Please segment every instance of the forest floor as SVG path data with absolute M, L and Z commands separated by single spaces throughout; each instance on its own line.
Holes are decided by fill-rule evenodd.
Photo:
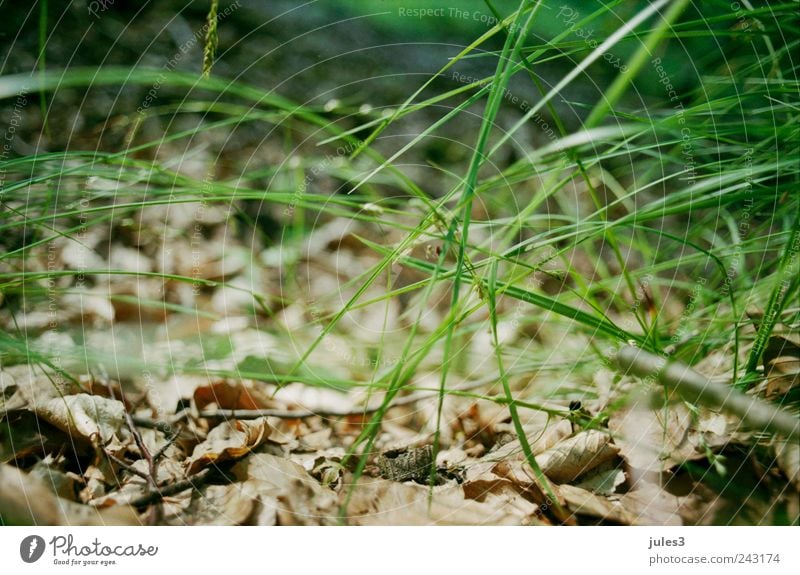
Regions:
M 352 186 L 374 167 L 349 144 L 319 147 L 320 134 L 280 119 L 277 129 L 246 121 L 224 123 L 228 112 L 199 97 L 139 122 L 136 111 L 147 101 L 147 81 L 130 91 L 108 86 L 59 93 L 44 123 L 34 95 L 21 107 L 15 154 L 35 152 L 62 177 L 29 182 L 3 201 L 0 288 L 0 524 L 290 525 L 558 525 L 796 524 L 800 515 L 800 448 L 795 440 L 742 425 L 741 413 L 668 393 L 658 381 L 619 368 L 608 357 L 629 342 L 611 342 L 600 332 L 612 323 L 648 339 L 638 319 L 674 327 L 668 345 L 677 350 L 703 331 L 687 329 L 700 304 L 690 274 L 674 272 L 674 289 L 645 274 L 630 293 L 580 301 L 581 280 L 622 283 L 608 243 L 594 252 L 556 242 L 537 251 L 519 291 L 495 292 L 494 276 L 460 287 L 462 318 L 453 319 L 453 282 L 429 281 L 439 268 L 457 265 L 444 221 L 433 221 L 423 200 L 393 197 L 393 183 L 376 176 L 360 200 L 348 200 Z M 458 51 L 443 41 L 439 47 L 415 46 L 397 60 L 392 47 L 355 56 L 348 67 L 332 61 L 276 91 L 333 123 L 345 117 L 345 127 L 388 117 L 355 81 L 389 70 L 396 75 L 431 74 Z M 439 200 L 451 183 L 451 171 L 467 172 L 471 150 L 483 108 L 477 105 L 474 118 L 446 126 L 440 140 L 427 140 L 403 157 L 405 173 Z M 763 378 L 745 396 L 765 404 L 798 392 L 800 354 L 796 305 L 783 310 L 759 365 Z M 268 66 L 246 72 L 249 85 L 273 85 L 320 60 L 320 51 L 344 52 L 379 40 L 373 27 L 353 21 L 343 34 L 315 34 Z M 197 15 L 188 12 L 168 25 L 155 18 L 124 29 L 110 64 L 129 64 L 134 53 L 156 69 L 181 45 Z M 729 383 L 749 356 L 766 304 L 747 306 L 752 322 L 740 327 L 744 345 L 689 344 L 693 372 L 713 384 Z M 221 45 L 235 45 L 216 61 L 212 78 L 239 76 L 258 53 L 289 40 L 311 22 L 298 16 L 246 43 L 233 41 L 242 24 L 220 23 Z M 470 239 L 479 263 L 510 230 L 491 199 L 474 203 Z M 434 108 L 398 121 L 374 146 L 387 156 L 442 116 Z M 544 203 L 543 221 L 558 223 L 567 206 L 578 214 L 594 208 L 586 186 L 576 175 L 571 199 Z M 124 163 L 107 158 L 91 165 L 59 152 L 84 149 L 107 155 L 127 149 Z M 380 101 L 401 102 L 411 91 L 395 78 L 379 84 Z M 608 305 L 596 330 L 575 327 L 574 316 L 593 313 L 592 302 Z M 197 71 L 202 61 L 202 43 L 193 45 L 176 70 Z M 534 125 L 519 140 L 540 147 L 549 137 Z M 499 114 L 498 125 L 511 126 L 521 112 L 513 107 Z M 167 109 L 177 100 L 165 86 L 153 102 Z M 35 37 L 22 37 L 18 50 L 36 58 Z M 568 301 L 569 308 L 532 309 L 533 302 Z M 274 203 L 254 190 L 289 189 Z M 518 161 L 513 148 L 498 160 L 501 171 Z M 109 27 L 86 47 L 85 66 Z M 72 41 L 66 33 L 52 40 L 56 53 Z M 470 73 L 481 77 L 494 71 L 479 61 Z M 24 182 L 24 175 L 3 168 L 10 182 Z M 323 207 L 308 200 L 311 193 L 329 198 Z M 22 58 L 19 69 L 35 69 Z

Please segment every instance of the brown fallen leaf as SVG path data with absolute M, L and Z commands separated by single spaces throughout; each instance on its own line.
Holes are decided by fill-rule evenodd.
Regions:
M 83 499 L 89 504 L 99 508 L 117 505 L 126 505 L 150 492 L 150 487 L 144 477 L 119 468 L 113 477 L 99 476 L 105 485 L 116 483 L 116 488 L 108 494 L 85 492 L 81 494 Z M 156 468 L 156 484 L 161 485 L 171 485 L 185 479 L 185 468 L 182 463 L 170 458 L 162 458 Z M 129 467 L 144 475 L 149 474 L 149 467 L 147 461 L 142 458 L 133 462 Z M 91 484 L 91 478 L 87 477 L 87 489 Z M 175 501 L 174 497 L 169 499 L 170 502 Z M 85 475 L 92 470 L 91 466 Z
M 247 454 L 269 437 L 271 429 L 265 418 L 251 420 L 234 420 L 226 421 L 218 425 L 208 433 L 206 440 L 195 447 L 191 457 L 187 458 L 187 474 L 191 475 L 210 464 L 240 458 Z
M 214 404 L 221 409 L 237 409 L 252 410 L 270 407 L 274 404 L 266 393 L 259 389 L 242 381 L 234 381 L 222 380 L 198 387 L 193 394 L 194 402 L 198 410 L 202 410 L 208 406 Z
M 59 526 L 92 525 L 135 525 L 139 524 L 136 512 L 132 508 L 122 507 L 101 510 L 58 497 L 47 487 L 41 479 L 30 475 L 10 465 L 0 464 L 0 525 L 36 525 Z
M 21 411 L 7 414 L 0 426 L 0 462 L 5 463 L 10 462 L 34 455 L 41 456 L 55 452 L 70 441 L 68 436 L 61 431 L 38 419 L 35 414 L 27 411 Z
M 69 434 L 72 439 L 87 442 L 99 441 L 105 444 L 115 438 L 124 422 L 124 405 L 119 401 L 87 394 L 79 394 L 48 399 L 34 404 L 30 406 L 37 416 L 65 432 Z
M 556 423 L 543 428 L 535 428 L 534 432 L 526 431 L 526 436 L 532 451 L 536 455 L 540 454 L 553 447 L 560 442 L 572 435 L 572 426 L 570 422 L 566 420 L 561 420 Z M 508 459 L 519 460 L 525 459 L 519 439 L 514 439 L 486 455 L 483 459 L 493 461 L 500 461 Z
M 429 504 L 429 487 L 412 483 L 400 483 L 379 479 L 362 478 L 355 487 L 347 509 L 348 523 L 355 525 L 519 525 L 525 522 L 519 511 L 497 506 L 491 502 L 483 503 L 465 498 L 463 491 L 457 486 L 435 487 Z M 342 497 L 346 497 L 346 489 Z
M 800 492 L 800 444 L 789 440 L 784 440 L 776 443 L 775 448 L 778 465 L 784 474 L 795 487 Z
M 602 464 L 613 459 L 619 453 L 619 448 L 611 442 L 611 436 L 606 433 L 596 430 L 590 430 L 581 432 L 572 437 L 562 441 L 546 451 L 536 456 L 536 460 L 547 477 L 559 483 L 564 483 L 572 481 Z
M 658 410 L 649 409 L 638 404 L 633 404 L 613 413 L 609 420 L 609 430 L 614 434 L 615 442 L 620 447 L 620 454 L 630 466 L 640 472 L 660 472 L 670 469 L 676 465 L 692 459 L 704 457 L 703 453 L 698 453 L 688 439 L 691 423 L 691 415 L 684 403 L 675 403 Z
M 637 475 L 647 472 L 659 472 L 667 471 L 687 462 L 707 458 L 709 451 L 717 452 L 729 444 L 748 440 L 746 433 L 738 431 L 739 423 L 735 416 L 711 410 L 700 406 L 693 415 L 684 402 L 676 402 L 658 410 L 639 408 L 633 406 L 623 409 L 612 415 L 609 421 L 609 428 L 614 435 L 616 444 L 620 446 L 620 454 Z
M 787 337 L 774 335 L 769 340 L 766 348 L 763 353 L 763 360 L 767 382 L 765 392 L 766 398 L 773 398 L 777 396 L 784 395 L 796 387 L 800 386 L 800 345 Z
M 167 516 L 166 524 L 173 525 L 214 526 L 231 526 L 244 524 L 253 512 L 255 502 L 248 490 L 243 488 L 242 484 L 234 483 L 225 485 L 207 485 L 198 492 L 194 492 L 190 503 L 177 514 Z
M 66 461 L 63 456 L 55 457 L 47 454 L 44 458 L 36 462 L 27 472 L 30 476 L 36 480 L 40 481 L 50 489 L 56 495 L 67 500 L 75 500 L 79 478 L 76 474 L 64 471 Z
M 619 496 L 605 497 L 573 485 L 560 485 L 557 489 L 565 501 L 568 509 L 575 514 L 626 525 L 683 525 L 679 514 L 680 500 L 675 496 L 668 494 L 657 486 L 650 484 L 643 484 L 641 488 Z
M 78 384 L 49 370 L 45 371 L 31 364 L 10 366 L 0 371 L 0 415 L 40 403 L 52 398 L 56 398 L 73 394 L 83 391 Z
M 633 525 L 682 525 L 680 514 L 681 502 L 680 498 L 665 491 L 656 485 L 648 483 L 640 483 L 637 488 L 621 496 L 620 502 L 627 512 L 634 517 Z
M 555 510 L 553 503 L 541 488 L 524 461 L 504 461 L 500 462 L 482 461 L 467 468 L 466 477 L 462 485 L 464 496 L 479 502 L 495 505 L 506 506 L 518 513 L 525 523 L 545 523 L 544 511 Z
M 614 494 L 619 486 L 625 483 L 626 479 L 625 472 L 612 462 L 609 461 L 582 477 L 580 482 L 576 486 L 586 489 L 598 495 L 610 495 Z
M 566 484 L 558 486 L 559 493 L 565 501 L 566 508 L 573 514 L 584 516 L 626 525 L 634 524 L 635 518 L 623 506 L 618 500 L 612 500 L 579 487 Z
M 514 483 L 508 478 L 500 474 L 496 473 L 498 462 L 490 460 L 483 460 L 467 465 L 466 468 L 464 481 L 462 485 L 463 491 L 466 497 L 480 502 L 484 501 L 486 495 L 496 491 L 504 489 L 504 484 L 513 485 Z
M 233 474 L 241 481 L 246 493 L 258 503 L 250 522 L 259 525 L 308 525 L 331 524 L 337 522 L 337 495 L 330 489 L 322 486 L 301 466 L 287 459 L 273 455 L 258 453 L 251 456 L 235 465 L 232 469 Z

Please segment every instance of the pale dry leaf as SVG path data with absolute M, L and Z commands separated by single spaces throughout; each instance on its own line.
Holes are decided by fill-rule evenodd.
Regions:
M 788 440 L 784 440 L 776 443 L 775 447 L 778 465 L 785 475 L 798 491 L 800 491 L 800 445 L 796 441 Z
M 83 471 L 83 478 L 85 486 L 81 491 L 79 495 L 80 501 L 87 504 L 93 504 L 93 501 L 102 497 L 106 492 L 106 486 L 109 482 L 103 470 L 96 466 L 90 465 Z
M 15 391 L 17 386 L 15 378 L 9 370 L 0 370 L 0 398 L 8 396 Z
M 767 381 L 765 395 L 770 398 L 786 394 L 794 388 L 800 386 L 800 344 L 788 337 L 775 335 L 771 337 L 763 354 L 763 360 Z
M 537 456 L 536 460 L 547 477 L 559 483 L 570 482 L 615 457 L 619 453 L 619 448 L 611 442 L 611 436 L 595 429 L 581 432 L 570 438 L 564 440 Z
M 77 394 L 68 396 L 49 399 L 31 406 L 34 412 L 43 420 L 66 432 L 75 440 L 91 441 L 98 440 L 103 443 L 107 443 L 114 439 L 124 422 L 125 409 L 122 402 L 115 400 L 87 394 Z
M 44 370 L 31 364 L 20 364 L 3 369 L 3 392 L 0 396 L 0 415 L 32 405 L 54 398 L 81 392 L 80 385 L 48 369 Z
M 310 386 L 299 383 L 294 383 L 284 386 L 275 392 L 274 397 L 288 405 L 311 411 L 340 411 L 345 412 L 358 408 L 352 403 L 352 398 L 348 395 L 336 390 Z
M 140 476 L 123 469 L 115 469 L 106 475 L 94 476 L 90 477 L 88 472 L 84 474 L 87 478 L 87 489 L 81 495 L 84 502 L 97 507 L 106 507 L 127 504 L 147 494 L 150 488 L 146 480 Z M 175 483 L 185 478 L 185 468 L 181 462 L 168 458 L 164 458 L 159 461 L 156 473 L 156 482 L 160 485 L 167 485 Z M 104 490 L 95 493 L 88 491 L 90 485 L 98 480 L 104 485 L 108 483 L 116 483 L 116 488 L 106 495 Z M 131 463 L 131 467 L 142 474 L 149 475 L 149 466 L 147 461 L 142 458 Z M 90 467 L 89 471 L 96 468 Z
M 526 430 L 526 436 L 532 451 L 536 455 L 540 454 L 553 447 L 563 440 L 572 435 L 572 424 L 566 420 L 562 420 L 543 429 L 536 429 L 536 433 L 531 433 Z M 521 460 L 526 458 L 518 438 L 503 445 L 498 449 L 487 454 L 483 459 L 494 461 L 499 461 L 507 459 Z
M 235 483 L 224 485 L 210 485 L 206 486 L 192 497 L 191 503 L 179 514 L 170 516 L 167 523 L 171 525 L 216 526 L 231 526 L 244 524 L 253 512 L 255 503 L 251 495 L 241 484 Z
M 349 523 L 356 525 L 521 525 L 524 521 L 520 515 L 488 503 L 483 503 L 466 498 L 461 488 L 453 486 L 435 487 L 429 504 L 430 487 L 413 483 L 401 483 L 379 479 L 362 478 L 354 489 L 347 511 Z
M 152 260 L 144 255 L 139 249 L 131 248 L 117 242 L 112 245 L 108 251 L 108 263 L 111 268 L 121 270 L 132 272 L 149 272 L 153 271 L 153 267 Z M 111 276 L 111 281 L 130 281 L 125 275 Z
M 519 414 L 521 424 L 529 441 L 533 441 L 544 433 L 552 424 L 550 415 L 542 411 L 532 410 L 527 410 Z M 516 427 L 509 419 L 507 407 L 502 406 L 505 410 L 505 415 L 503 422 L 497 421 L 494 426 L 494 431 L 498 434 L 506 433 L 516 436 Z
M 526 525 L 540 522 L 540 508 L 549 507 L 548 498 L 524 467 L 526 464 L 520 461 L 509 461 L 501 462 L 483 461 L 467 467 L 466 477 L 462 485 L 464 496 L 479 502 L 503 506 L 506 510 L 518 515 Z
M 466 466 L 464 475 L 465 477 L 462 486 L 464 494 L 467 498 L 479 501 L 483 501 L 486 495 L 497 489 L 500 489 L 502 484 L 513 484 L 508 478 L 495 473 L 498 462 L 491 460 L 483 460 Z
M 437 467 L 443 467 L 448 469 L 455 468 L 458 466 L 467 462 L 467 455 L 464 450 L 455 448 L 445 450 L 441 450 L 437 453 L 436 462 Z
M 235 465 L 232 469 L 233 474 L 248 486 L 250 495 L 260 502 L 257 521 L 267 521 L 272 518 L 281 525 L 313 525 L 336 522 L 337 496 L 333 491 L 320 485 L 303 467 L 287 459 L 268 454 L 258 453 L 251 456 Z
M 626 479 L 624 471 L 618 467 L 614 466 L 612 462 L 608 462 L 586 475 L 582 479 L 576 486 L 590 491 L 599 495 L 610 495 L 616 492 L 617 488 L 621 485 L 625 483 Z
M 147 377 L 142 378 L 141 374 L 137 374 L 140 385 L 147 390 L 148 398 L 148 404 L 157 412 L 163 414 L 173 413 L 177 404 L 183 399 L 192 397 L 195 389 L 209 384 L 210 379 L 207 375 L 175 374 L 164 381 L 155 379 L 149 372 Z
M 70 322 L 81 323 L 88 327 L 104 327 L 109 325 L 115 320 L 115 310 L 104 288 L 95 288 L 77 293 L 65 294 L 60 301 L 59 310 L 67 316 L 62 319 L 65 323 Z
M 328 448 L 306 453 L 294 451 L 288 454 L 288 459 L 300 465 L 309 472 L 316 468 L 325 462 L 336 463 L 340 462 L 347 452 L 343 447 L 330 447 Z
M 620 454 L 631 467 L 641 472 L 659 472 L 667 470 L 685 461 L 704 456 L 696 451 L 694 445 L 688 440 L 692 421 L 691 414 L 684 403 L 669 404 L 662 409 L 654 410 L 635 403 L 613 413 L 609 420 L 609 429 L 614 434 L 615 442 L 620 447 Z
M 324 427 L 322 429 L 304 434 L 301 441 L 301 447 L 306 450 L 315 451 L 328 449 L 332 444 L 331 436 L 333 430 L 329 427 Z
M 0 464 L 0 524 L 9 525 L 35 525 L 58 526 L 95 525 L 139 525 L 136 511 L 127 507 L 117 507 L 100 511 L 94 507 L 83 505 L 58 497 L 39 479 L 9 465 Z
M 619 501 L 614 501 L 579 487 L 566 484 L 557 487 L 560 496 L 564 499 L 566 507 L 572 514 L 595 518 L 604 521 L 608 521 L 625 525 L 633 524 L 636 518 L 628 512 Z
M 735 416 L 699 406 L 693 414 L 682 401 L 657 410 L 632 408 L 626 408 L 612 415 L 609 421 L 609 428 L 615 435 L 615 443 L 620 446 L 621 455 L 635 472 L 637 477 L 645 472 L 660 472 L 669 470 L 686 462 L 707 458 L 709 451 L 717 452 L 732 442 L 748 441 L 750 437 L 739 431 L 739 421 Z
M 636 489 L 621 496 L 619 500 L 628 513 L 634 518 L 633 525 L 682 525 L 682 520 L 680 515 L 681 501 L 677 496 L 668 493 L 656 485 L 647 483 L 639 483 Z
M 187 459 L 187 474 L 192 475 L 204 467 L 214 463 L 240 458 L 249 453 L 269 437 L 271 429 L 264 417 L 253 420 L 236 420 L 226 421 L 218 425 L 208 433 L 205 441 L 195 446 L 192 456 Z

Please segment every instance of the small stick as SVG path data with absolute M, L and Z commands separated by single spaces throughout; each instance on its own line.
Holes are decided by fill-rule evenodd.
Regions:
M 153 459 L 157 462 L 164 454 L 169 447 L 173 444 L 180 434 L 180 431 L 176 431 L 166 439 L 166 443 L 153 455 Z
M 167 435 L 171 435 L 175 431 L 173 426 L 184 419 L 189 415 L 188 410 L 182 410 L 169 421 L 161 421 L 139 416 L 132 416 L 132 419 L 136 425 L 150 429 L 155 429 Z
M 800 420 L 792 414 L 782 410 L 767 402 L 740 392 L 731 385 L 725 383 L 713 382 L 687 365 L 677 362 L 668 362 L 665 358 L 631 346 L 626 346 L 617 351 L 616 362 L 622 372 L 657 380 L 666 388 L 677 392 L 684 400 L 705 405 L 710 408 L 725 411 L 737 416 L 750 427 L 762 431 L 769 431 L 795 440 L 800 439 Z
M 200 471 L 191 477 L 167 486 L 155 491 L 150 492 L 132 501 L 130 505 L 134 507 L 144 507 L 152 504 L 161 502 L 164 498 L 179 493 L 188 489 L 197 488 L 201 486 L 207 482 L 213 469 L 209 467 Z
M 262 417 L 274 417 L 282 419 L 303 419 L 315 416 L 335 418 L 361 415 L 373 413 L 379 409 L 381 405 L 372 405 L 345 411 L 327 410 L 299 410 L 295 411 L 287 410 L 261 409 L 253 410 L 233 409 L 220 409 L 213 411 L 204 411 L 199 413 L 199 417 L 206 418 L 256 419 Z M 421 391 L 397 399 L 392 402 L 390 408 L 411 404 L 423 399 L 436 396 L 436 392 Z M 463 387 L 453 391 L 461 391 L 484 384 L 482 383 Z
M 134 467 L 123 460 L 104 450 L 104 452 L 107 458 L 119 466 L 132 474 L 137 476 L 149 482 L 150 478 L 147 474 L 140 471 Z
M 123 414 L 127 425 L 142 455 L 147 460 L 149 475 L 147 482 L 153 489 L 157 489 L 156 472 L 156 465 L 149 450 L 147 448 L 129 412 L 125 407 L 124 392 L 120 389 L 121 397 L 120 399 L 123 405 Z M 111 399 L 117 400 L 110 380 L 105 372 L 105 369 L 101 366 L 102 373 L 101 375 L 104 380 Z

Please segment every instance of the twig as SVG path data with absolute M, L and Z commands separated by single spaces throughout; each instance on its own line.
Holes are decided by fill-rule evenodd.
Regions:
M 186 418 L 189 414 L 188 410 L 182 410 L 169 421 L 161 421 L 139 416 L 132 416 L 132 419 L 136 425 L 150 429 L 155 429 L 167 435 L 170 435 L 174 433 L 174 425 Z
M 129 412 L 125 407 L 124 393 L 120 386 L 121 401 L 123 405 L 123 414 L 127 425 L 143 457 L 147 461 L 148 467 L 149 477 L 147 477 L 147 482 L 152 489 L 157 489 L 156 472 L 156 464 L 149 450 L 146 446 Z M 101 365 L 102 372 L 102 376 L 105 381 L 110 398 L 116 400 L 116 398 L 111 382 Z
M 132 474 L 137 476 L 149 482 L 149 476 L 145 473 L 137 469 L 123 460 L 104 450 L 104 452 L 108 459 L 119 466 Z
M 152 504 L 161 502 L 164 498 L 179 493 L 188 489 L 198 488 L 207 482 L 212 471 L 210 467 L 200 471 L 191 477 L 146 494 L 132 501 L 130 505 L 134 507 L 144 507 Z
M 373 413 L 382 407 L 378 404 L 370 406 L 365 406 L 346 411 L 326 410 L 287 410 L 265 409 L 250 410 L 236 409 L 219 409 L 212 411 L 201 411 L 198 417 L 210 419 L 256 419 L 262 417 L 273 417 L 283 419 L 303 419 L 316 416 L 334 418 L 355 416 Z M 423 399 L 436 396 L 439 391 L 420 391 L 397 399 L 393 401 L 390 407 L 397 407 L 414 403 Z M 464 391 L 487 384 L 489 381 L 481 380 L 453 388 L 448 392 Z
M 169 447 L 173 444 L 180 434 L 180 431 L 175 431 L 172 435 L 167 438 L 165 443 L 153 456 L 154 461 L 158 461 L 164 454 Z
M 787 438 L 800 439 L 800 419 L 793 415 L 755 397 L 746 395 L 738 391 L 731 385 L 712 381 L 688 366 L 679 362 L 669 362 L 662 357 L 631 346 L 625 346 L 616 354 L 616 361 L 622 371 L 646 378 L 654 378 L 667 388 L 675 391 L 685 400 L 728 412 L 737 416 L 750 427 L 762 431 L 769 431 Z

